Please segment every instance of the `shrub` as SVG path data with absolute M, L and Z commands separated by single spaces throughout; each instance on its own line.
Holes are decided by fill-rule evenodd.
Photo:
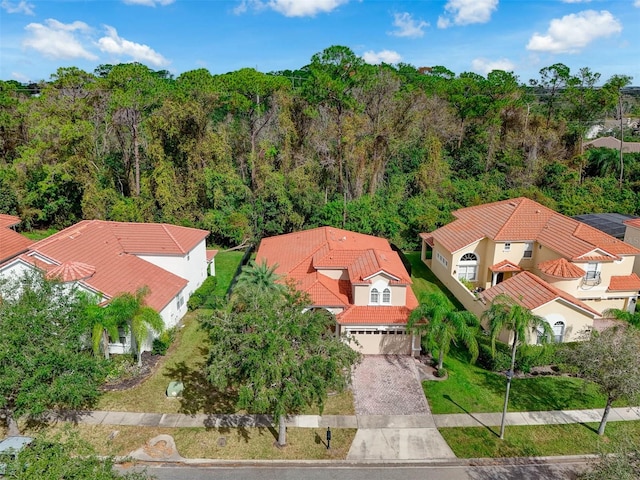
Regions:
M 441 369 L 437 369 L 435 375 L 439 378 L 443 378 L 447 376 L 447 370 L 444 368 L 439 368 Z
M 477 338 L 479 349 L 479 354 L 477 364 L 483 368 L 492 371 L 507 371 L 510 367 L 511 358 L 509 346 L 500 342 L 496 342 L 495 349 L 495 355 L 492 351 L 491 346 L 491 339 L 485 335 L 479 335 Z
M 212 302 L 211 298 L 215 289 L 217 282 L 217 278 L 212 276 L 208 276 L 205 280 L 201 286 L 191 295 L 187 303 L 188 309 L 192 311 L 204 305 Z
M 175 327 L 164 331 L 159 337 L 153 340 L 152 349 L 152 354 L 157 355 L 165 355 L 169 347 L 175 338 L 175 334 L 176 332 Z

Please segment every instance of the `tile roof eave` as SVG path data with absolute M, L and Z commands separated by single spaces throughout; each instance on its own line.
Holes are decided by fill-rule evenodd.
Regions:
M 533 310 L 536 310 L 556 301 L 560 301 L 566 304 L 568 304 L 586 313 L 594 318 L 599 318 L 602 316 L 600 312 L 598 312 L 594 309 L 592 309 L 586 305 L 584 307 L 562 296 L 559 295 L 554 298 L 534 308 Z M 584 303 L 579 300 L 581 303 Z

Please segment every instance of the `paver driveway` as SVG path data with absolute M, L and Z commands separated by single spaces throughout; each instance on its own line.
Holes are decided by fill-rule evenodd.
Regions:
M 430 410 L 418 378 L 418 372 L 414 358 L 408 356 L 386 355 L 367 355 L 355 369 L 353 376 L 353 385 L 356 413 L 358 415 L 421 415 L 430 414 Z

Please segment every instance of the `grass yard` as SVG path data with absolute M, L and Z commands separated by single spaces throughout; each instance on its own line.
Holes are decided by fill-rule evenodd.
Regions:
M 25 231 L 19 232 L 24 236 L 34 241 L 38 241 L 48 237 L 58 232 L 59 230 L 54 228 L 50 228 L 45 230 L 35 230 Z
M 449 377 L 442 381 L 427 381 L 422 384 L 433 414 L 476 412 L 501 412 L 503 407 L 506 380 L 504 376 L 488 371 L 474 365 L 470 365 L 462 353 L 452 350 L 444 361 Z M 587 383 L 580 379 L 570 377 L 541 376 L 528 378 L 514 378 L 510 392 L 509 411 L 528 411 L 574 409 L 603 408 L 606 402 L 604 396 L 597 392 L 595 385 Z M 616 404 L 617 407 L 625 404 Z
M 237 269 L 244 254 L 244 251 L 228 251 L 226 252 L 219 252 L 215 257 L 215 266 L 217 282 L 216 287 L 213 294 L 221 298 L 225 296 Z
M 404 254 L 410 262 L 412 267 L 412 273 L 411 278 L 413 282 L 412 288 L 419 301 L 423 294 L 430 293 L 436 291 L 440 291 L 444 293 L 459 310 L 464 308 L 459 302 L 422 261 L 420 257 L 420 252 L 410 252 Z
M 105 393 L 101 398 L 96 408 L 100 410 L 141 412 L 154 413 L 217 414 L 236 413 L 237 398 L 234 392 L 219 392 L 208 383 L 205 373 L 205 368 L 208 352 L 206 332 L 200 329 L 199 315 L 211 314 L 211 310 L 199 309 L 186 315 L 182 322 L 183 327 L 179 331 L 166 356 L 160 360 L 155 371 L 148 379 L 138 386 L 127 390 Z M 242 252 L 221 252 L 216 257 L 216 273 L 218 277 L 215 293 L 224 296 L 242 257 Z M 338 395 L 329 396 L 323 411 L 324 415 L 350 415 L 355 413 L 352 393 L 347 391 Z M 182 398 L 168 398 L 165 393 L 168 383 L 173 380 L 181 380 L 185 386 Z M 303 414 L 319 414 L 318 407 L 309 407 Z
M 331 449 L 327 451 L 325 441 L 326 429 L 287 428 L 287 447 L 277 448 L 274 444 L 277 437 L 277 430 L 262 428 L 216 429 L 194 428 L 166 428 L 126 426 L 87 425 L 81 424 L 73 426 L 61 423 L 47 429 L 46 433 L 53 434 L 64 429 L 68 429 L 79 434 L 82 439 L 93 446 L 98 455 L 125 456 L 142 447 L 152 438 L 161 434 L 167 434 L 173 437 L 180 455 L 187 458 L 254 460 L 310 460 L 345 459 L 357 429 L 332 429 Z M 38 432 L 26 430 L 25 434 L 38 434 Z
M 636 444 L 640 443 L 640 422 L 636 421 L 622 422 L 608 422 L 604 437 L 597 436 L 598 423 L 558 425 L 528 426 L 507 426 L 505 432 L 505 440 L 499 440 L 499 427 L 489 428 L 480 427 L 464 428 L 444 428 L 439 430 L 458 458 L 536 457 L 541 456 L 596 454 L 602 449 L 609 451 L 616 443 L 627 439 Z

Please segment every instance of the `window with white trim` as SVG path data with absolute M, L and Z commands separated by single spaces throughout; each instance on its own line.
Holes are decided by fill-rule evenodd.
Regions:
M 436 258 L 443 266 L 448 267 L 448 261 L 443 255 L 438 252 L 436 252 Z
M 177 311 L 178 310 L 180 310 L 184 304 L 184 298 L 181 292 L 176 298 Z
M 391 292 L 389 288 L 385 288 L 383 291 L 382 296 L 382 303 L 387 304 L 391 303 Z
M 525 245 L 525 249 L 523 254 L 523 258 L 532 258 L 533 250 L 533 243 L 531 242 L 527 242 Z
M 565 328 L 565 324 L 561 321 L 556 321 L 552 327 L 554 336 L 554 341 L 557 343 L 561 343 L 563 340 Z
M 506 242 L 505 244 L 504 242 L 503 251 L 506 252 L 510 252 L 511 248 L 511 244 L 510 242 Z
M 370 303 L 373 304 L 378 304 L 379 302 L 379 297 L 380 297 L 378 289 L 374 287 L 371 291 L 370 294 Z
M 473 253 L 465 253 L 461 258 L 457 268 L 458 270 L 457 277 L 461 280 L 463 279 L 469 281 L 476 281 L 477 277 L 478 257 Z

